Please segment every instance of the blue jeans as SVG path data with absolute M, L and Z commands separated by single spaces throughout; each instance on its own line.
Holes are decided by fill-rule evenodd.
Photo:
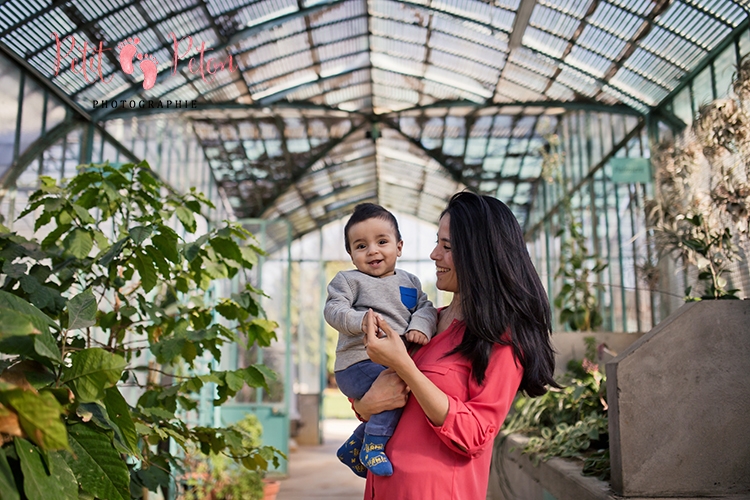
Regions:
M 335 372 L 335 378 L 340 390 L 349 398 L 360 399 L 369 389 L 373 382 L 386 367 L 375 363 L 369 360 L 363 360 L 343 370 Z M 372 415 L 369 421 L 361 425 L 354 434 L 361 434 L 362 430 L 368 434 L 378 436 L 392 436 L 402 412 L 401 408 Z

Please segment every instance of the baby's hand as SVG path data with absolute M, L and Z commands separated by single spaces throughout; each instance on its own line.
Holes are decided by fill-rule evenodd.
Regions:
M 428 337 L 423 333 L 417 330 L 410 330 L 404 334 L 405 337 L 408 341 L 422 345 L 426 345 L 429 341 Z

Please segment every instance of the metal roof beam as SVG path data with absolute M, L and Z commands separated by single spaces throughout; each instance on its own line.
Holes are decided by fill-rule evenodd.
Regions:
M 624 105 L 610 105 L 594 101 L 557 101 L 553 100 L 545 101 L 523 101 L 508 103 L 478 104 L 472 101 L 451 100 L 449 101 L 440 101 L 427 105 L 416 106 L 388 113 L 387 116 L 422 110 L 426 109 L 460 107 L 467 107 L 483 109 L 514 107 L 558 108 L 563 108 L 567 110 L 582 110 L 639 116 L 643 116 L 643 114 L 637 110 Z
M 249 85 L 255 85 L 290 74 L 305 68 L 298 68 L 291 72 L 278 75 L 261 81 L 248 83 L 244 78 L 244 73 L 251 70 L 254 70 L 267 65 L 296 55 L 302 54 L 308 51 L 312 51 L 331 44 L 322 44 L 314 45 L 310 40 L 310 46 L 289 53 L 263 62 L 261 65 L 241 71 L 241 79 L 247 88 Z M 360 33 L 358 34 L 338 39 L 334 43 L 344 42 L 359 38 L 368 37 L 367 33 Z M 210 89 L 209 94 L 226 87 L 237 83 L 237 79 Z M 189 81 L 184 84 L 164 92 L 159 98 L 183 87 L 189 83 Z M 348 54 L 343 54 L 337 57 L 343 57 L 355 54 L 359 52 Z M 309 67 L 314 67 L 320 63 L 316 61 Z M 193 80 L 198 80 L 201 78 L 197 77 Z M 237 54 L 233 55 L 236 59 Z M 304 33 L 300 32 L 297 35 Z M 250 92 L 248 88 L 248 94 Z
M 31 162 L 38 158 L 43 152 L 76 128 L 86 122 L 82 120 L 74 118 L 69 115 L 66 119 L 58 124 L 53 128 L 43 134 L 31 144 L 27 148 L 16 160 L 0 178 L 0 201 L 7 194 L 8 189 L 12 187 Z
M 363 120 L 360 124 L 354 126 L 345 134 L 341 138 L 331 141 L 315 155 L 301 168 L 296 171 L 281 188 L 277 190 L 274 196 L 264 204 L 258 212 L 261 215 L 271 208 L 281 195 L 290 187 L 296 184 L 318 161 L 324 157 L 336 147 L 344 142 L 356 132 L 363 128 L 365 125 L 371 123 L 367 120 Z
M 313 85 L 319 84 L 325 81 L 331 80 L 364 70 L 370 70 L 371 66 L 369 64 L 364 66 L 352 69 L 333 75 L 323 77 L 311 82 L 304 83 L 268 96 L 255 101 L 264 106 L 271 104 L 289 95 L 307 88 Z
M 227 101 L 223 102 L 196 102 L 196 108 L 150 108 L 124 109 L 121 111 L 115 111 L 107 116 L 107 120 L 128 118 L 135 116 L 140 117 L 150 115 L 181 113 L 193 113 L 202 111 L 243 110 L 251 110 L 260 111 L 270 109 L 272 114 L 278 109 L 317 110 L 350 115 L 363 115 L 358 111 L 351 111 L 343 110 L 326 105 L 322 105 L 306 102 L 280 102 L 272 105 L 250 104 L 246 104 L 233 101 Z M 195 120 L 200 120 L 205 118 L 198 116 L 188 116 Z
M 508 45 L 509 47 L 509 53 L 514 49 L 519 47 L 522 43 L 523 36 L 528 25 L 532 13 L 537 3 L 537 0 L 522 0 L 518 8 L 514 22 Z
M 217 51 L 235 44 L 250 36 L 254 35 L 260 32 L 277 26 L 304 16 L 310 15 L 333 6 L 343 3 L 350 0 L 324 0 L 309 8 L 300 10 L 295 12 L 281 16 L 241 30 L 231 36 L 226 44 L 213 50 Z
M 402 131 L 398 125 L 386 117 L 379 117 L 380 121 L 399 133 L 403 137 L 412 144 L 414 145 L 426 155 L 438 163 L 450 176 L 453 180 L 459 183 L 463 183 L 462 179 L 461 172 L 449 165 L 444 156 L 440 153 L 427 150 L 420 142 Z
M 707 67 L 728 47 L 745 34 L 750 26 L 750 15 L 735 28 L 725 39 L 709 52 L 698 65 L 681 79 L 681 83 L 670 92 L 655 108 L 659 110 L 664 107 L 664 103 L 671 101 L 674 97 L 693 81 L 696 76 Z
M 555 62 L 561 66 L 565 66 L 594 80 L 599 86 L 603 87 L 604 85 L 611 86 L 621 93 L 626 95 L 634 101 L 641 103 L 645 108 L 651 108 L 651 106 L 640 99 L 626 92 L 611 85 L 608 81 L 604 80 L 573 65 L 560 58 L 552 56 L 549 54 L 531 47 L 525 46 L 526 49 L 539 54 Z M 557 72 L 552 78 L 556 78 Z
M 263 22 L 235 33 L 229 40 L 212 48 L 215 53 L 225 49 L 228 47 L 238 43 L 245 38 L 295 19 L 299 17 L 313 14 L 320 11 L 345 2 L 350 0 L 324 0 L 324 1 L 312 7 Z M 128 99 L 139 91 L 140 83 L 131 86 L 112 98 L 111 100 L 118 100 Z M 172 71 L 172 67 L 166 67 L 164 70 L 158 73 L 155 83 L 160 83 L 170 76 Z M 93 113 L 94 119 L 98 121 L 103 119 L 111 111 L 108 109 L 103 109 Z

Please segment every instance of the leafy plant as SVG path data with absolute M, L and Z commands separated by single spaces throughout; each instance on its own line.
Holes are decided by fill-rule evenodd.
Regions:
M 653 153 L 656 182 L 655 196 L 646 204 L 649 227 L 654 231 L 656 245 L 661 253 L 680 256 L 686 264 L 694 265 L 698 270 L 698 283 L 703 286 L 698 297 L 691 296 L 692 286 L 686 289 L 686 300 L 715 299 L 738 299 L 738 289 L 728 289 L 729 264 L 739 259 L 739 245 L 747 245 L 750 220 L 750 113 L 747 100 L 750 83 L 750 59 L 744 58 L 739 65 L 732 84 L 735 94 L 727 98 L 715 100 L 701 107 L 692 127 L 675 140 L 660 144 Z
M 560 312 L 560 322 L 567 325 L 572 331 L 591 331 L 601 326 L 603 318 L 599 310 L 599 301 L 593 289 L 602 285 L 590 281 L 592 277 L 606 269 L 607 264 L 596 255 L 589 252 L 581 218 L 577 216 L 572 205 L 570 195 L 566 195 L 561 200 L 558 206 L 559 229 L 555 235 L 561 238 L 559 265 L 555 278 L 562 278 L 562 286 L 553 301 L 554 305 Z M 564 155 L 559 149 L 559 139 L 555 134 L 547 138 L 547 146 L 542 149 L 543 164 L 542 177 L 551 183 L 562 185 L 561 167 L 564 161 Z
M 597 365 L 590 360 L 596 358 L 591 336 L 587 355 L 583 361 L 571 361 L 568 365 L 568 370 L 560 381 L 561 389 L 552 388 L 543 396 L 532 399 L 519 394 L 514 404 L 513 410 L 506 419 L 503 429 L 508 433 L 523 433 L 531 436 L 523 451 L 531 455 L 535 464 L 553 457 L 562 457 L 583 460 L 583 474 L 597 476 L 603 480 L 608 480 L 610 471 L 608 439 L 608 426 L 606 396 L 606 379 Z
M 264 496 L 263 490 L 264 486 L 263 480 L 264 472 L 264 467 L 253 467 L 253 463 L 246 467 L 242 467 L 235 461 L 230 461 L 225 455 L 210 453 L 208 460 L 194 457 L 197 453 L 193 452 L 191 457 L 186 460 L 191 466 L 187 475 L 184 500 L 262 500 Z M 249 414 L 244 418 L 230 427 L 242 435 L 243 447 L 248 448 L 256 448 L 261 446 L 262 425 L 254 414 Z
M 78 175 L 66 183 L 42 176 L 40 189 L 29 197 L 30 206 L 19 216 L 36 215 L 35 230 L 46 234 L 41 241 L 27 239 L 0 226 L 0 358 L 0 488 L 4 498 L 55 499 L 99 498 L 113 500 L 141 497 L 144 489 L 168 488 L 171 475 L 182 470 L 182 458 L 169 453 L 168 439 L 185 448 L 193 445 L 204 453 L 226 453 L 253 469 L 279 463 L 280 452 L 270 447 L 248 447 L 238 429 L 191 427 L 180 416 L 197 407 L 195 395 L 206 384 L 216 385 L 215 406 L 223 403 L 245 385 L 264 388 L 275 375 L 263 365 L 197 375 L 191 370 L 203 354 L 219 360 L 224 342 L 240 342 L 267 347 L 275 337 L 275 323 L 264 318 L 256 297 L 261 292 L 250 286 L 214 304 L 205 298 L 213 283 L 252 268 L 262 250 L 253 244 L 252 234 L 229 222 L 204 234 L 196 235 L 201 209 L 213 205 L 195 189 L 184 195 L 171 192 L 143 162 L 118 166 L 106 164 L 82 166 Z M 125 386 L 139 387 L 140 397 L 132 406 L 120 391 Z M 150 361 L 139 360 L 145 350 L 151 352 Z

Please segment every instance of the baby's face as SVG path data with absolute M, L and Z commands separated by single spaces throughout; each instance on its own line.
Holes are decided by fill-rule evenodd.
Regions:
M 388 221 L 377 218 L 371 218 L 355 224 L 350 227 L 348 236 L 351 252 L 352 262 L 359 271 L 374 277 L 384 277 L 395 274 L 396 261 L 401 255 L 403 241 L 398 241 L 392 224 Z

